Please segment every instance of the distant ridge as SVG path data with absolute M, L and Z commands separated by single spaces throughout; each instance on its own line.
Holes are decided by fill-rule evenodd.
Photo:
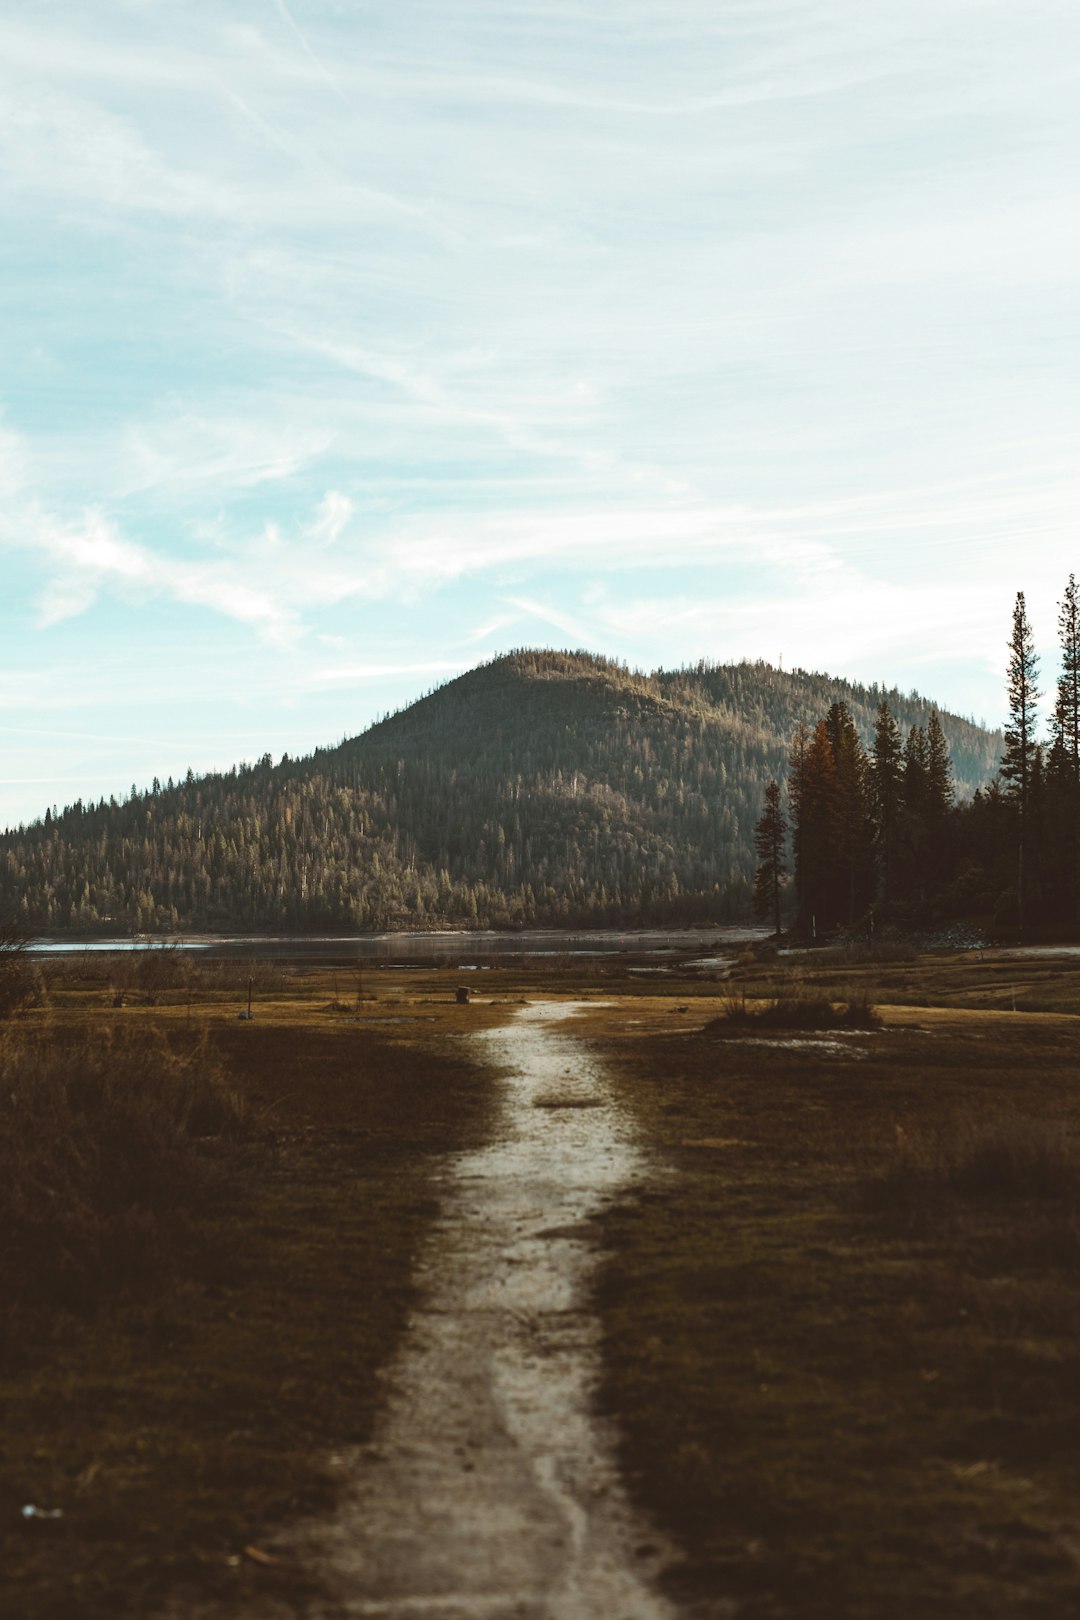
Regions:
M 76 804 L 57 817 L 0 837 L 0 907 L 36 930 L 251 928 L 281 929 L 643 924 L 724 921 L 746 917 L 754 865 L 752 835 L 768 779 L 784 780 L 790 736 L 801 721 L 812 725 L 836 698 L 845 701 L 865 739 L 884 696 L 903 728 L 925 724 L 933 705 L 919 696 L 753 661 L 643 674 L 583 651 L 519 650 L 471 670 L 349 740 L 299 760 L 263 761 L 108 803 Z M 1002 736 L 941 710 L 959 790 L 965 796 L 994 776 Z

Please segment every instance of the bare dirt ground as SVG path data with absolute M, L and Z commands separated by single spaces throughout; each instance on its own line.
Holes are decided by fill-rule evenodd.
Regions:
M 671 1552 L 631 1514 L 614 1467 L 612 1440 L 589 1409 L 598 1373 L 598 1327 L 587 1303 L 595 1252 L 589 1219 L 643 1173 L 643 1160 L 600 1072 L 579 1041 L 558 1026 L 576 1010 L 573 1004 L 551 1002 L 523 1008 L 511 1025 L 475 1036 L 506 1075 L 504 1102 L 494 1145 L 454 1160 L 447 1173 L 444 1210 L 421 1279 L 426 1293 L 388 1380 L 386 1408 L 373 1444 L 340 1459 L 348 1478 L 338 1516 L 329 1524 L 304 1526 L 279 1550 L 316 1572 L 328 1595 L 305 1610 L 311 1617 L 376 1616 L 463 1620 L 665 1620 L 671 1612 L 652 1585 Z

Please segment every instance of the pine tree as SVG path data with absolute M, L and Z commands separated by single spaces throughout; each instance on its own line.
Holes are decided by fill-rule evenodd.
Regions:
M 1004 732 L 1006 745 L 1001 764 L 1001 775 L 1010 788 L 1009 795 L 1018 811 L 1017 901 L 1019 929 L 1023 933 L 1028 882 L 1025 870 L 1025 844 L 1030 816 L 1031 778 L 1036 746 L 1038 659 L 1023 592 L 1018 592 L 1014 608 L 1007 669 L 1009 720 Z
M 869 787 L 874 826 L 874 838 L 879 875 L 879 892 L 886 902 L 892 899 L 896 880 L 897 849 L 903 790 L 903 774 L 902 751 L 899 728 L 886 702 L 882 700 L 878 710 L 870 761 Z
M 1075 576 L 1071 573 L 1059 609 L 1058 622 L 1061 664 L 1051 728 L 1051 744 L 1047 755 L 1042 847 L 1044 890 L 1050 909 L 1059 921 L 1080 919 L 1080 597 Z
M 1059 746 L 1075 780 L 1080 781 L 1080 600 L 1075 575 L 1070 574 L 1062 601 L 1059 605 L 1058 627 L 1061 652 L 1061 672 L 1058 680 L 1056 701 L 1052 725 L 1053 746 Z
M 799 927 L 816 938 L 818 928 L 827 929 L 834 923 L 837 853 L 840 846 L 838 787 L 833 752 L 825 720 L 820 721 L 809 739 L 802 728 L 796 735 L 791 762 L 793 840 L 796 858 L 795 872 Z
M 928 781 L 929 769 L 928 751 L 926 734 L 920 726 L 911 725 L 904 747 L 904 793 L 905 807 L 909 815 L 921 823 L 926 813 L 929 791 Z
M 926 854 L 929 784 L 929 757 L 926 733 L 920 726 L 912 725 L 909 729 L 903 751 L 903 796 L 900 839 L 900 895 L 906 901 L 919 902 L 925 898 L 926 882 Z
M 850 711 L 844 701 L 836 701 L 830 706 L 825 723 L 832 751 L 836 776 L 839 841 L 837 859 L 842 888 L 837 894 L 836 919 L 851 923 L 872 898 L 872 867 L 867 788 L 868 767 L 866 756 Z
M 787 827 L 787 821 L 783 811 L 779 787 L 775 780 L 771 780 L 766 788 L 763 813 L 755 828 L 755 846 L 759 861 L 754 883 L 754 913 L 763 921 L 773 917 L 775 934 L 779 937 L 782 931 L 781 918 L 781 892 L 783 878 L 787 870 L 785 855 Z
M 950 752 L 937 710 L 933 708 L 927 723 L 925 737 L 925 793 L 923 863 L 926 885 L 932 891 L 937 890 L 946 878 L 950 864 L 950 846 L 955 834 L 954 819 L 951 815 L 956 796 Z
M 789 752 L 787 785 L 797 913 L 800 926 L 805 922 L 803 899 L 805 888 L 805 869 L 802 801 L 806 774 L 806 764 L 810 743 L 810 732 L 805 722 L 800 722 L 792 738 Z
M 849 712 L 843 702 L 835 702 L 808 741 L 804 731 L 796 735 L 790 763 L 789 796 L 792 811 L 798 917 L 801 930 L 815 934 L 852 920 L 869 899 L 871 869 L 866 786 L 866 758 Z
M 1042 852 L 1042 884 L 1048 916 L 1058 922 L 1080 920 L 1080 786 L 1065 739 L 1055 723 L 1053 740 L 1046 757 L 1041 846 Z
M 949 747 L 942 729 L 938 713 L 935 707 L 931 712 L 926 730 L 926 802 L 928 818 L 932 824 L 941 822 L 952 807 L 955 799 L 955 791 Z
M 1001 775 L 1011 785 L 1012 796 L 1017 802 L 1022 820 L 1028 805 L 1031 769 L 1036 746 L 1035 737 L 1039 692 L 1036 686 L 1038 675 L 1038 658 L 1035 651 L 1033 633 L 1027 617 L 1024 593 L 1018 592 L 1014 609 L 1007 670 L 1009 718 L 1005 731 L 1006 748 L 1002 758 Z

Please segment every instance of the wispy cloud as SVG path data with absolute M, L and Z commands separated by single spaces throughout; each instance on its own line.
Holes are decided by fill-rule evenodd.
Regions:
M 230 495 L 265 484 L 291 479 L 317 464 L 332 451 L 337 434 L 329 424 L 312 424 L 299 417 L 277 416 L 273 405 L 252 397 L 248 403 L 251 414 L 208 415 L 187 410 L 177 413 L 160 412 L 154 420 L 126 425 L 113 455 L 121 480 L 109 492 L 116 501 L 153 490 L 175 499 L 178 494 L 189 500 L 192 492 Z
M 654 507 L 590 511 L 561 510 L 526 518 L 512 511 L 405 520 L 361 514 L 346 494 L 332 489 L 287 529 L 273 522 L 245 533 L 234 525 L 214 525 L 177 557 L 129 536 L 97 510 L 66 524 L 32 506 L 0 526 L 8 547 L 30 550 L 44 575 L 38 622 L 46 628 L 88 610 L 104 592 L 128 601 L 162 596 L 244 624 L 276 644 L 317 629 L 321 612 L 346 602 L 417 604 L 462 581 L 483 583 L 502 607 L 465 641 L 485 641 L 519 623 L 546 624 L 582 644 L 595 632 L 639 642 L 645 628 L 656 648 L 677 647 L 687 631 L 708 629 L 726 640 L 737 625 L 745 653 L 757 631 L 796 622 L 819 632 L 835 659 L 852 638 L 826 626 L 848 621 L 884 649 L 917 648 L 942 635 L 958 636 L 957 605 L 966 599 L 1004 612 L 1016 566 L 1011 554 L 983 560 L 972 584 L 972 561 L 998 536 L 1002 545 L 1025 522 L 1024 578 L 1037 601 L 1057 589 L 1080 486 L 1062 467 L 1058 485 L 1043 484 L 1037 496 L 1003 478 L 985 491 L 966 482 L 795 508 Z M 621 603 L 605 620 L 580 612 L 589 579 L 619 590 Z M 680 568 L 714 576 L 714 586 L 687 598 L 680 584 Z M 635 601 L 627 582 L 642 572 L 650 577 L 649 595 Z M 540 572 L 555 573 L 558 592 L 536 590 Z M 894 566 L 882 566 L 881 544 L 891 546 Z
M 137 600 L 164 594 L 179 602 L 208 609 L 256 628 L 275 640 L 287 638 L 299 628 L 295 616 L 232 561 L 178 562 L 123 536 L 101 513 L 90 511 L 78 523 L 63 525 L 39 511 L 22 517 L 13 543 L 32 550 L 53 572 L 40 597 L 38 624 L 47 629 L 87 610 L 104 590 Z
M 0 420 L 0 497 L 11 499 L 26 488 L 31 479 L 30 458 L 27 447 L 21 436 L 6 429 Z
M 304 54 L 321 79 L 348 108 L 350 103 L 339 82 L 327 68 L 320 56 L 314 51 L 308 39 L 298 26 L 292 14 L 284 0 L 276 0 L 277 11 L 288 28 L 299 44 Z
M 960 691 L 962 657 L 987 710 L 997 701 L 1001 626 L 1020 585 L 1052 651 L 1053 606 L 1076 543 L 1080 247 L 1070 156 L 1080 144 L 1080 13 L 995 6 L 973 27 L 970 0 L 917 0 L 891 9 L 838 0 L 702 8 L 697 0 L 541 1 L 437 0 L 378 12 L 292 0 L 256 7 L 118 5 L 94 9 L 59 0 L 0 18 L 0 198 L 5 224 L 0 501 L 7 687 L 33 708 L 69 699 L 102 736 L 113 706 L 135 701 L 121 651 L 143 633 L 145 730 L 189 738 L 192 703 L 210 731 L 228 714 L 255 748 L 269 714 L 284 747 L 408 698 L 408 686 L 512 639 L 590 640 L 640 663 L 757 652 L 914 682 L 925 670 Z M 19 776 L 55 774 L 43 755 Z
M 307 671 L 302 678 L 305 686 L 312 689 L 334 686 L 351 686 L 383 679 L 387 677 L 441 675 L 459 673 L 469 666 L 470 661 L 428 660 L 429 661 L 363 664 L 350 663 L 339 666 L 326 666 Z

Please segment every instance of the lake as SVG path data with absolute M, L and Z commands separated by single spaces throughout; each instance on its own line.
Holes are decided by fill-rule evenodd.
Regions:
M 727 957 L 744 945 L 767 938 L 769 930 L 752 926 L 673 930 L 498 931 L 307 935 L 204 935 L 37 939 L 30 950 L 43 955 L 114 952 L 168 948 L 228 957 L 295 958 L 417 964 L 476 965 L 510 959 L 621 954 L 662 959 L 696 954 L 713 959 Z

